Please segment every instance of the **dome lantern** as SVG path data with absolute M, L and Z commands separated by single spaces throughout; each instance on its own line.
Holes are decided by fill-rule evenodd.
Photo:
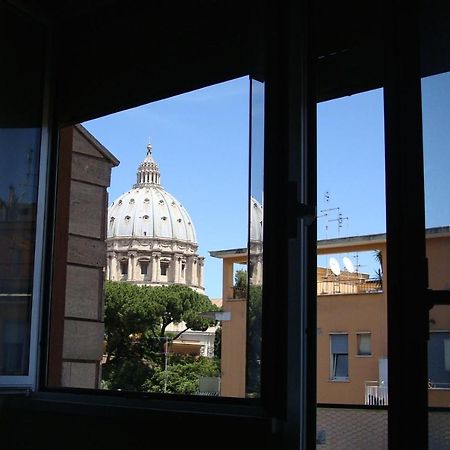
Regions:
M 147 146 L 147 154 L 145 158 L 138 168 L 137 177 L 137 183 L 132 188 L 144 187 L 152 185 L 160 185 L 160 175 L 159 168 L 152 156 L 152 145 L 149 143 Z

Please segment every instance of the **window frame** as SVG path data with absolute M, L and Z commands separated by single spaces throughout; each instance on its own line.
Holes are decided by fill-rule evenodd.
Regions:
M 349 354 L 348 350 L 349 338 L 349 334 L 344 332 L 335 332 L 333 333 L 329 333 L 330 339 L 330 381 L 337 382 L 345 382 L 349 381 L 350 377 L 349 364 Z M 347 348 L 347 353 L 341 352 L 333 352 L 333 336 L 346 336 L 347 340 L 346 344 Z M 347 376 L 337 376 L 336 374 L 338 363 L 339 356 L 346 357 L 346 370 Z
M 366 332 L 356 332 L 356 356 L 359 357 L 372 357 L 373 355 L 372 340 L 372 332 L 368 331 L 364 331 Z M 370 340 L 370 353 L 364 354 L 366 353 L 360 353 L 360 337 L 362 336 L 369 336 Z

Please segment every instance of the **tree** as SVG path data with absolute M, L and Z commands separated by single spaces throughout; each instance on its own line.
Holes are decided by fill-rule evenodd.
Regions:
M 145 390 L 155 392 L 166 393 L 189 394 L 196 394 L 199 390 L 199 379 L 201 376 L 206 377 L 217 377 L 220 373 L 220 362 L 218 358 L 197 357 L 190 355 L 170 355 L 170 363 L 167 367 L 163 368 L 158 367 L 151 378 L 144 383 Z
M 216 321 L 200 316 L 203 312 L 220 310 L 204 295 L 196 292 L 185 286 L 174 285 L 164 286 L 139 286 L 121 282 L 107 281 L 105 287 L 105 319 L 106 361 L 103 367 L 104 387 L 111 389 L 148 390 L 152 379 L 157 379 L 157 374 L 164 370 L 164 356 L 167 344 L 189 329 L 205 331 L 209 326 L 215 325 Z M 170 336 L 166 328 L 172 323 L 185 323 L 185 328 L 175 336 Z
M 383 276 L 383 270 L 382 251 L 380 250 L 375 250 L 374 253 L 374 257 L 377 262 L 378 262 L 379 266 L 379 267 L 375 272 L 376 278 L 380 285 L 380 288 L 382 288 Z
M 243 269 L 235 271 L 234 284 L 234 288 L 238 290 L 243 298 L 247 297 L 247 362 L 247 377 L 246 388 L 248 395 L 258 395 L 260 391 L 261 352 L 262 316 L 262 286 L 248 283 L 247 271 Z

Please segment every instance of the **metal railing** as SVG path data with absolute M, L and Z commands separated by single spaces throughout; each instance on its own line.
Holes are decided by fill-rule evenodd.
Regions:
M 365 381 L 365 405 L 378 406 L 383 406 L 388 405 L 388 387 L 384 385 L 379 385 L 378 381 Z
M 337 279 L 319 280 L 317 282 L 317 294 L 320 295 L 351 294 L 363 294 L 382 293 L 382 284 L 380 280 L 376 279 L 360 279 L 348 280 L 336 278 Z

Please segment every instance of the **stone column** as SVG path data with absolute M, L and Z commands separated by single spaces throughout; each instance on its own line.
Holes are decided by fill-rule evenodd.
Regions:
M 158 282 L 159 280 L 160 267 L 159 266 L 159 261 L 161 254 L 162 253 L 157 252 L 153 252 L 151 258 L 152 263 L 151 272 L 151 282 Z
M 110 279 L 111 261 L 111 255 L 107 255 L 106 270 L 106 280 L 108 280 Z
M 132 256 L 128 256 L 128 263 L 127 276 L 127 280 L 129 280 L 131 279 L 132 269 L 133 260 Z
M 181 263 L 182 255 L 180 254 L 175 254 L 173 255 L 174 271 L 174 282 L 176 283 L 180 283 L 181 267 Z
M 195 257 L 193 258 L 192 259 L 192 276 L 191 283 L 193 286 L 197 286 L 198 284 L 198 259 L 199 258 Z
M 117 256 L 115 252 L 112 252 L 110 262 L 110 274 L 109 279 L 112 280 L 116 280 L 117 278 Z
M 132 281 L 136 281 L 136 272 L 137 256 L 136 252 L 132 252 L 134 253 L 129 253 L 129 266 L 128 280 Z M 131 273 L 130 270 L 130 265 L 131 267 Z
M 198 286 L 200 287 L 204 287 L 204 257 L 199 257 L 198 260 L 199 277 L 198 282 Z

